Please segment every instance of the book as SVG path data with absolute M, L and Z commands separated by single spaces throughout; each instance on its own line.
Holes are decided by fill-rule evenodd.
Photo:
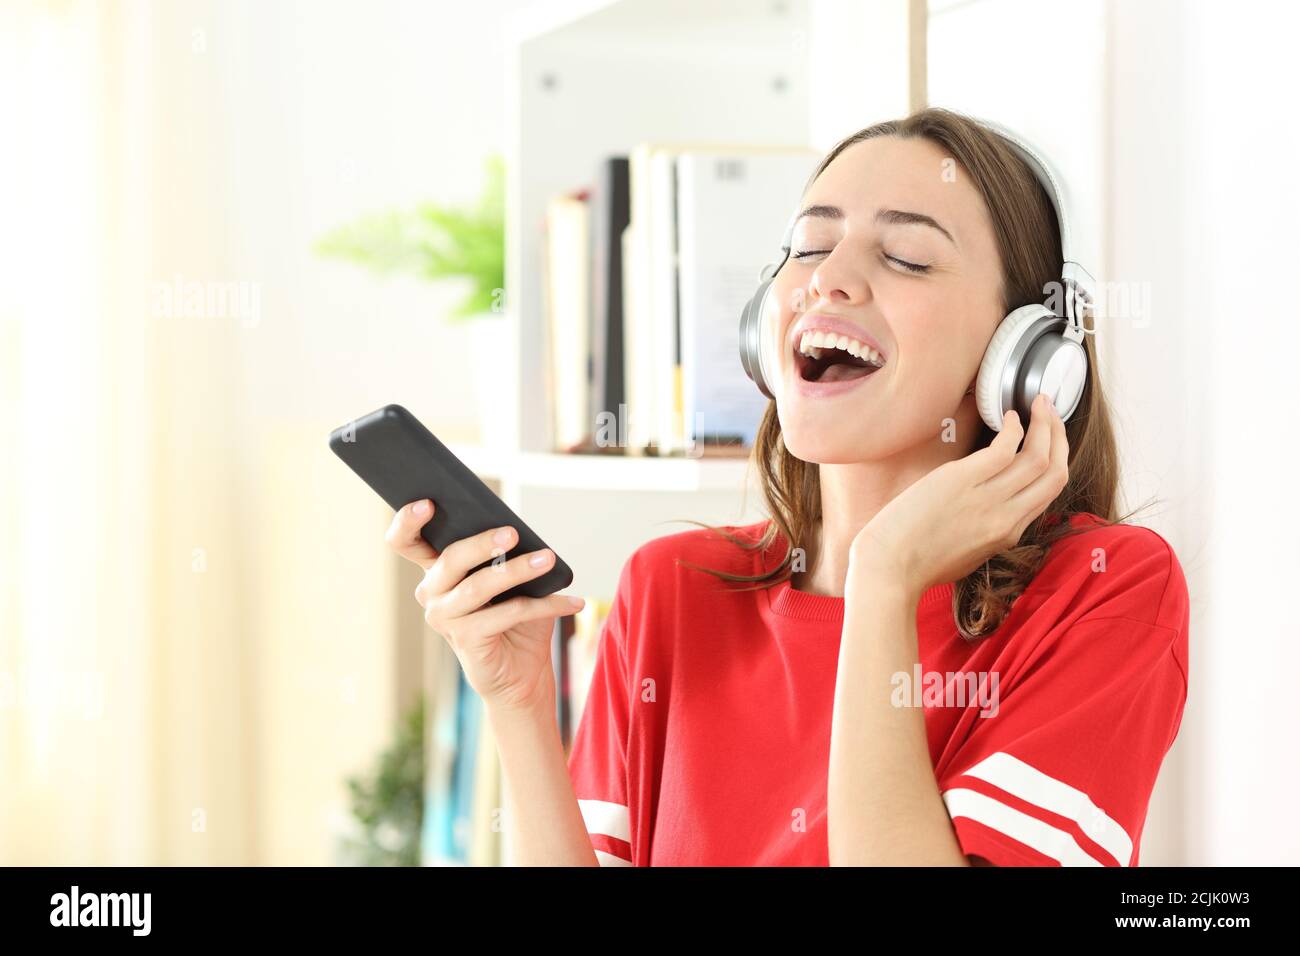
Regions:
M 480 728 L 484 717 L 482 700 L 469 684 L 462 668 L 457 668 L 459 688 L 456 727 L 456 748 L 452 771 L 450 804 L 451 842 L 448 855 L 455 865 L 469 865 L 473 826 L 473 813 L 479 752 Z
M 648 399 L 653 416 L 645 436 L 657 455 L 669 455 L 682 448 L 678 436 L 681 411 L 679 329 L 676 150 L 656 147 L 650 154 L 650 187 L 648 252 L 650 267 L 649 281 L 650 325 L 652 350 L 647 368 L 651 380 Z
M 761 268 L 778 257 L 781 236 L 821 155 L 814 150 L 794 149 L 759 153 L 730 150 L 686 151 L 677 156 L 677 222 L 680 298 L 680 336 L 683 442 L 753 444 L 768 401 L 745 374 L 739 358 L 739 320 L 744 304 L 757 290 Z
M 629 221 L 624 231 L 623 263 L 624 371 L 625 401 L 623 409 L 626 454 L 632 455 L 659 454 L 665 420 L 674 405 L 675 360 L 677 353 L 675 167 L 673 156 L 694 144 L 645 142 L 634 145 L 628 159 Z
M 613 604 L 612 598 L 595 598 L 588 595 L 585 606 L 571 617 L 573 624 L 572 630 L 565 640 L 566 667 L 568 675 L 568 719 L 566 732 L 562 736 L 566 754 L 571 753 L 572 743 L 588 697 L 599 641 Z
M 491 723 L 484 716 L 479 725 L 478 750 L 476 757 L 471 810 L 471 831 L 468 852 L 468 861 L 471 866 L 501 866 L 499 831 L 493 828 L 503 826 L 504 822 L 500 813 L 501 799 L 500 763 L 495 735 Z M 483 708 L 482 698 L 478 698 L 478 707 Z
M 629 221 L 623 235 L 623 355 L 628 455 L 694 453 L 694 443 L 752 446 L 766 401 L 745 375 L 739 361 L 738 327 L 742 307 L 757 287 L 759 271 L 776 256 L 781 233 L 821 155 L 811 148 L 737 143 L 640 143 L 630 151 L 628 162 Z
M 651 161 L 655 147 L 648 142 L 635 146 L 629 157 L 629 223 L 624 232 L 624 375 L 626 403 L 620 408 L 620 438 L 628 455 L 645 455 L 651 440 L 651 425 L 656 405 L 652 361 L 654 354 L 653 246 L 652 219 L 653 202 Z
M 453 800 L 454 767 L 459 746 L 457 713 L 459 708 L 461 669 L 454 652 L 444 640 L 428 642 L 426 658 L 426 685 L 429 689 L 426 740 L 425 798 L 422 823 L 421 846 L 421 864 L 427 866 L 457 866 L 454 847 Z
M 559 451 L 569 451 L 584 444 L 593 426 L 590 416 L 591 329 L 590 324 L 591 266 L 590 213 L 587 190 L 580 190 L 553 197 L 548 203 L 543 260 L 547 330 L 546 389 L 550 405 L 551 447 Z
M 594 428 L 604 412 L 617 417 L 626 400 L 624 388 L 623 234 L 630 220 L 627 156 L 611 156 L 600 164 L 590 199 L 592 252 L 591 257 L 591 333 L 590 406 L 588 418 Z

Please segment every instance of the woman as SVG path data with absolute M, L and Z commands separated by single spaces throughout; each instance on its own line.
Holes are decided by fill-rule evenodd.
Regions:
M 1061 275 L 1060 234 L 1051 202 L 1032 172 L 996 133 L 959 114 L 931 109 L 851 135 L 830 152 L 805 188 L 789 260 L 774 279 L 780 379 L 755 446 L 772 520 L 743 527 L 692 530 L 649 541 L 627 559 L 600 643 L 592 685 L 567 762 L 556 726 L 550 638 L 554 618 L 575 611 L 565 595 L 483 606 L 490 596 L 545 571 L 552 555 L 525 556 L 465 575 L 516 540 L 510 528 L 459 541 L 436 556 L 417 534 L 432 512 L 427 500 L 398 511 L 387 539 L 427 572 L 416 593 L 430 625 L 450 642 L 493 723 L 510 797 L 514 848 L 521 864 L 746 865 L 1136 865 L 1149 794 L 1181 721 L 1187 688 L 1188 596 L 1180 564 L 1159 534 L 1115 521 L 1116 454 L 1090 335 L 1086 389 L 1067 425 L 1041 395 L 1026 429 L 1012 411 L 996 433 L 981 421 L 973 391 L 980 360 L 1000 319 Z M 854 339 L 874 352 L 832 364 L 815 346 L 818 329 Z

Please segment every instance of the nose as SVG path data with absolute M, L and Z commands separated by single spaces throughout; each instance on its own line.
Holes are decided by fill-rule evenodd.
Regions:
M 871 294 L 865 270 L 862 266 L 862 253 L 847 249 L 848 243 L 841 240 L 814 271 L 809 282 L 809 294 L 815 298 L 829 302 L 839 302 L 856 305 L 867 301 Z

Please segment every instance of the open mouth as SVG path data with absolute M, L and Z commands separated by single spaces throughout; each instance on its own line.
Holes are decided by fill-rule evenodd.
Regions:
M 880 354 L 861 343 L 843 336 L 837 336 L 832 333 L 808 332 L 802 336 L 794 352 L 796 370 L 803 381 L 826 383 L 849 381 L 870 376 L 884 366 L 884 360 Z

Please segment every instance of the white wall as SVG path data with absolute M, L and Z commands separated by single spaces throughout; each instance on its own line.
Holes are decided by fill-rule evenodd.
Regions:
M 1300 861 L 1300 825 L 1295 824 L 1292 795 L 1300 783 L 1300 752 L 1292 733 L 1300 718 L 1292 677 L 1300 666 L 1300 633 L 1290 597 L 1300 565 L 1290 544 L 1300 528 L 1292 502 L 1297 458 L 1285 411 L 1294 357 L 1300 350 L 1300 311 L 1279 287 L 1300 258 L 1300 188 L 1291 169 L 1298 141 L 1286 92 L 1300 88 L 1300 74 L 1293 48 L 1300 18 L 1291 4 L 1168 1 L 1111 6 L 1109 261 L 1117 276 L 1151 282 L 1151 323 L 1120 323 L 1109 358 L 1120 382 L 1126 416 L 1126 457 L 1137 466 L 1127 485 L 1134 502 L 1156 494 L 1163 500 L 1154 522 L 1174 543 L 1188 577 L 1192 602 L 1189 701 L 1167 781 L 1179 788 L 1165 803 L 1180 845 L 1167 844 L 1170 863 L 1292 865 Z
M 841 139 L 876 122 L 906 115 L 909 107 L 908 0 L 812 0 L 810 29 L 806 42 L 798 45 L 799 52 L 807 57 L 811 97 L 809 105 L 809 145 L 827 152 Z
M 1189 699 L 1178 739 L 1166 760 L 1149 811 L 1142 856 L 1144 865 L 1294 864 L 1300 860 L 1300 827 L 1293 823 L 1291 797 L 1300 781 L 1294 732 L 1300 713 L 1291 679 L 1300 665 L 1300 634 L 1289 593 L 1300 567 L 1292 544 L 1300 525 L 1292 505 L 1297 459 L 1285 407 L 1300 339 L 1297 310 L 1283 286 L 1300 258 L 1300 186 L 1293 171 L 1297 136 L 1284 90 L 1300 88 L 1294 45 L 1298 11 L 1290 4 L 1095 0 L 983 0 L 931 3 L 930 100 L 1020 126 L 1057 160 L 1096 216 L 1097 272 L 1102 279 L 1143 284 L 1150 292 L 1150 311 L 1102 324 L 1099 342 L 1108 394 L 1115 409 L 1124 469 L 1122 507 L 1158 499 L 1140 518 L 1170 540 L 1186 572 L 1192 604 Z
M 412 278 L 379 281 L 351 264 L 314 257 L 309 246 L 326 231 L 360 213 L 423 201 L 472 202 L 480 188 L 483 154 L 503 151 L 503 17 L 523 5 L 522 0 L 497 0 L 469 5 L 396 0 L 356 4 L 238 1 L 190 4 L 186 14 L 170 18 L 178 29 L 170 66 L 179 71 L 212 71 L 220 78 L 220 101 L 192 104 L 177 121 L 217 126 L 224 135 L 220 177 L 211 184 L 222 207 L 219 222 L 237 275 L 262 283 L 262 321 L 245 336 L 247 414 L 252 421 L 285 418 L 339 423 L 389 401 L 399 401 L 454 432 L 473 427 L 474 363 L 438 361 L 469 349 L 466 331 L 439 318 L 458 295 Z M 205 32 L 206 53 L 191 52 L 193 30 Z
M 1185 518 L 1191 542 L 1204 537 L 1202 616 L 1193 622 L 1193 737 L 1187 757 L 1189 856 L 1211 863 L 1290 864 L 1300 863 L 1300 825 L 1295 822 L 1293 796 L 1300 787 L 1300 746 L 1294 742 L 1300 707 L 1293 680 L 1300 667 L 1300 624 L 1294 611 L 1295 583 L 1300 567 L 1293 543 L 1300 533 L 1300 519 L 1294 506 L 1297 466 L 1294 429 L 1288 407 L 1294 384 L 1293 362 L 1300 351 L 1300 310 L 1286 289 L 1300 259 L 1300 189 L 1293 167 L 1300 143 L 1294 124 L 1294 93 L 1300 86 L 1294 39 L 1300 34 L 1300 12 L 1294 4 L 1257 3 L 1175 5 L 1186 23 L 1186 126 L 1166 154 L 1186 163 L 1182 178 L 1168 175 L 1170 164 L 1147 164 L 1143 182 L 1181 190 L 1185 213 L 1174 225 L 1184 258 L 1177 291 L 1179 308 L 1167 314 L 1183 339 L 1181 443 L 1188 448 L 1185 494 L 1203 505 Z M 1152 34 L 1167 24 L 1149 23 Z M 1166 230 L 1152 242 L 1167 242 Z M 1233 358 L 1222 356 L 1227 342 Z

